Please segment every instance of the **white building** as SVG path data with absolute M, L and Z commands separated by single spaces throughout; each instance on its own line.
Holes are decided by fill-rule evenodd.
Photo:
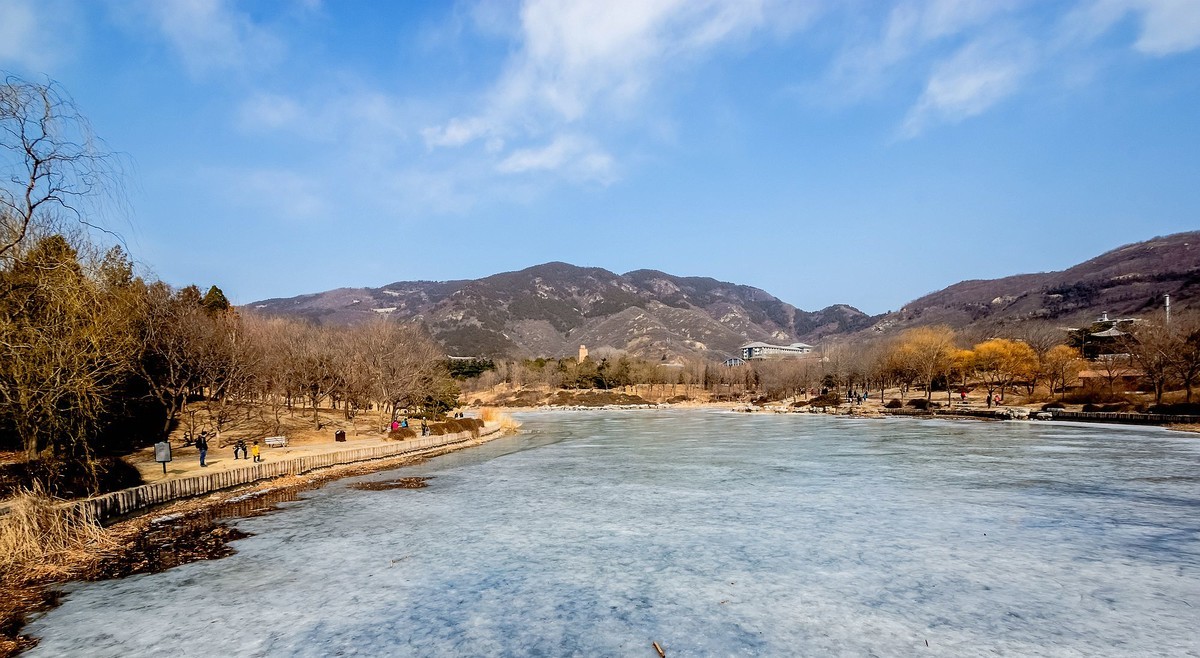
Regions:
M 813 353 L 813 346 L 803 343 L 794 343 L 786 346 L 774 345 L 761 342 L 752 342 L 740 347 L 741 358 L 745 360 L 759 360 L 771 358 L 800 356 Z

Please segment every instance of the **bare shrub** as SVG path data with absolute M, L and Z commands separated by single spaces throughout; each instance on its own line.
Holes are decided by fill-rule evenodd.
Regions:
M 387 438 L 391 440 L 403 440 L 417 437 L 416 431 L 409 427 L 403 427 L 389 432 Z

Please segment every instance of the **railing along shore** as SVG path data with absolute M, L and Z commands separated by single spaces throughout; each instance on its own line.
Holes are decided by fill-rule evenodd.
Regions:
M 202 495 L 275 477 L 303 474 L 321 468 L 423 452 L 492 435 L 502 429 L 497 425 L 485 427 L 477 432 L 466 431 L 457 433 L 403 440 L 391 444 L 297 457 L 229 470 L 185 477 L 144 485 L 76 501 L 71 501 L 65 504 L 88 510 L 101 522 L 156 505 L 178 499 Z

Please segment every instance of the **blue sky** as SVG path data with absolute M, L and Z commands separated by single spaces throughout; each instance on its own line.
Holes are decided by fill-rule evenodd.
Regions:
M 115 0 L 111 1 L 0 0 L 0 68 L 30 79 L 55 79 L 70 93 L 109 147 L 127 156 L 127 212 L 104 218 L 148 270 L 175 285 L 216 283 L 238 303 L 347 286 L 377 286 L 399 280 L 472 278 L 555 260 L 618 271 L 649 268 L 756 285 L 805 310 L 846 302 L 875 314 L 962 279 L 1061 269 L 1125 243 L 1200 227 L 1200 3 L 1196 0 L 958 0 L 779 2 L 768 0 L 527 0 L 520 2 L 375 3 L 364 0 Z

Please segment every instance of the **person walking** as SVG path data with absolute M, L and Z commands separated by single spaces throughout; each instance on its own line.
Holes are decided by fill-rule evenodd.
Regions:
M 196 440 L 196 444 L 199 454 L 200 466 L 205 467 L 207 466 L 205 462 L 208 448 L 208 444 L 206 432 L 202 432 Z
M 251 453 L 253 457 L 253 462 L 257 463 L 262 461 L 260 457 L 260 449 L 258 440 L 255 440 L 251 448 Z

